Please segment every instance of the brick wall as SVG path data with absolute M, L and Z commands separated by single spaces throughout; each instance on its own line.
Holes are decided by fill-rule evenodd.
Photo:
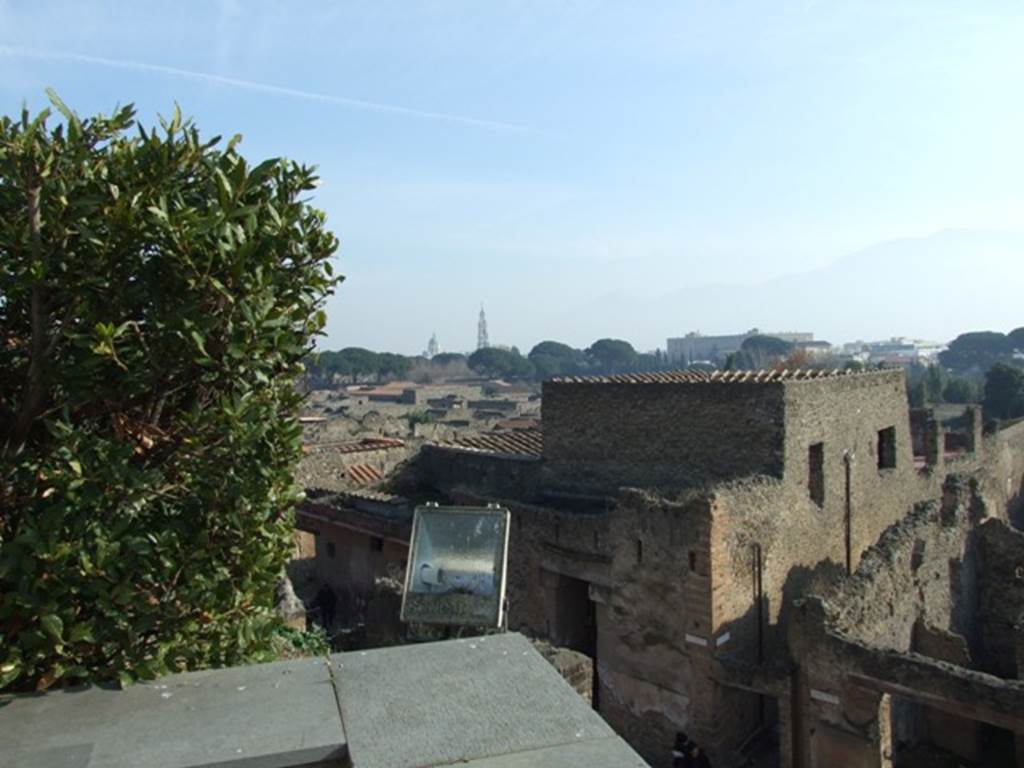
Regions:
M 622 486 L 667 489 L 709 485 L 726 479 L 759 474 L 781 476 L 783 443 L 783 385 L 743 383 L 661 383 L 633 384 L 544 382 L 544 487 L 566 492 L 613 493 Z
M 525 457 L 507 457 L 475 452 L 455 450 L 437 446 L 424 446 L 418 460 L 421 464 L 424 475 L 432 487 L 446 493 L 465 487 L 478 494 L 494 498 L 530 501 L 539 496 L 540 459 Z
M 676 731 L 684 731 L 705 745 L 713 738 L 714 689 L 710 677 L 710 586 L 708 578 L 708 539 L 711 512 L 704 497 L 696 496 L 685 502 L 668 501 L 637 491 L 626 491 L 610 517 L 609 534 L 613 547 L 611 574 L 614 587 L 608 598 L 606 621 L 599 634 L 597 651 L 600 712 L 653 766 L 666 765 Z M 691 551 L 695 556 L 691 570 Z

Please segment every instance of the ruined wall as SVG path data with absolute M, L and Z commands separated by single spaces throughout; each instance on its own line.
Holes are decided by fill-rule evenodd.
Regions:
M 990 509 L 1005 510 L 1005 515 L 1018 529 L 1024 529 L 1024 466 L 1024 423 L 1016 423 L 987 436 L 981 441 L 979 476 L 982 497 Z M 982 417 L 978 414 L 978 422 Z
M 580 695 L 583 699 L 589 703 L 593 702 L 594 666 L 593 659 L 585 654 L 565 648 L 554 646 L 545 640 L 533 640 L 533 645 L 538 651 Z
M 928 497 L 917 485 L 917 474 L 914 465 L 904 374 L 902 370 L 878 372 L 840 378 L 786 383 L 785 483 L 792 487 L 807 488 L 809 472 L 808 457 L 809 445 L 824 443 L 824 500 L 819 515 L 841 531 L 846 510 L 847 462 L 843 456 L 849 456 L 852 567 L 856 567 L 859 553 L 876 541 L 883 530 L 906 514 L 914 503 Z M 880 468 L 879 432 L 886 429 L 894 430 L 891 467 Z
M 382 477 L 386 475 L 409 456 L 412 451 L 407 447 L 391 447 L 372 450 L 349 451 L 333 448 L 329 445 L 311 445 L 303 456 L 296 471 L 296 481 L 304 488 L 320 488 L 328 490 L 342 490 L 352 487 L 353 482 L 346 474 L 349 468 L 358 465 L 365 465 L 377 471 Z
M 544 382 L 544 487 L 567 492 L 613 494 L 620 486 L 671 489 L 710 484 L 725 479 L 758 474 L 782 476 L 783 389 L 780 384 L 730 383 L 590 383 Z
M 418 459 L 422 464 L 422 471 L 431 486 L 445 493 L 464 487 L 479 495 L 499 499 L 530 501 L 539 496 L 541 462 L 538 458 L 497 456 L 492 454 L 455 450 L 437 446 L 424 446 Z
M 635 491 L 626 491 L 610 518 L 609 535 L 613 544 L 611 575 L 614 588 L 608 596 L 605 621 L 599 634 L 597 656 L 600 711 L 607 721 L 654 766 L 665 765 L 676 731 L 683 730 L 701 743 L 709 744 L 715 739 L 714 690 L 710 680 L 710 656 L 714 640 L 710 636 L 710 587 L 707 554 L 711 512 L 706 500 L 698 495 L 686 502 L 670 502 Z M 690 570 L 690 551 L 698 554 Z
M 958 476 L 948 478 L 944 500 L 920 505 L 911 515 L 891 527 L 865 555 L 855 575 L 822 594 L 835 613 L 830 618 L 835 629 L 854 639 L 881 648 L 905 651 L 913 650 L 914 624 L 919 621 L 928 626 L 955 633 L 972 642 L 976 611 L 977 548 L 972 538 L 971 503 L 977 498 L 969 481 Z
M 785 620 L 790 603 L 814 585 L 838 579 L 847 572 L 847 523 L 849 519 L 849 561 L 855 569 L 863 552 L 894 522 L 906 515 L 917 501 L 932 494 L 933 480 L 920 476 L 913 466 L 909 422 L 902 371 L 888 371 L 857 376 L 786 383 L 785 467 L 782 479 L 758 478 L 733 482 L 714 488 L 712 539 L 713 624 L 716 635 L 729 634 L 728 644 L 721 650 L 748 662 L 757 662 L 759 641 L 762 657 L 768 658 L 785 644 Z M 894 427 L 895 467 L 878 468 L 878 431 Z M 820 444 L 820 496 L 811 493 L 811 445 Z
M 408 545 L 391 540 L 377 537 L 339 525 L 325 523 L 320 525 L 316 540 L 316 561 L 318 578 L 333 589 L 337 598 L 336 615 L 339 624 L 346 625 L 364 621 L 367 607 L 377 578 L 394 574 L 402 578 L 408 556 Z
M 978 548 L 982 567 L 979 582 L 979 610 L 981 644 L 981 669 L 1001 677 L 1016 678 L 1024 676 L 1018 665 L 1016 649 L 1021 633 L 1018 623 L 1024 614 L 1024 532 L 1015 530 L 998 520 L 989 520 L 979 527 Z

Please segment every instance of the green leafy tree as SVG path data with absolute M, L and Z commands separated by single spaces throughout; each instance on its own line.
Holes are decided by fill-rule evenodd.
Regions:
M 237 152 L 238 136 L 227 143 L 205 138 L 177 112 L 152 131 L 135 124 L 133 108 L 82 120 L 50 94 L 64 121 L 53 125 L 51 112 L 0 119 L 0 488 L 0 688 L 26 691 L 88 680 L 145 678 L 167 671 L 264 659 L 274 647 L 273 588 L 289 555 L 293 533 L 294 468 L 301 452 L 296 383 L 313 337 L 324 323 L 323 301 L 336 283 L 328 261 L 338 246 L 322 214 L 304 202 L 317 184 L 313 169 L 274 158 L 253 167 Z
M 533 366 L 528 359 L 520 355 L 517 351 L 491 347 L 487 347 L 475 351 L 468 359 L 468 365 L 474 371 L 485 376 L 505 378 L 529 378 L 533 376 L 534 370 Z
M 431 358 L 430 363 L 435 366 L 443 367 L 453 365 L 465 364 L 468 361 L 465 355 L 458 353 L 441 353 Z
M 988 372 L 985 379 L 983 407 L 986 414 L 993 417 L 1004 419 L 1016 418 L 1024 415 L 1024 370 L 1014 366 L 1000 363 L 992 367 Z
M 995 364 L 1003 361 L 1013 353 L 1013 342 L 1003 333 L 986 331 L 961 334 L 951 342 L 946 350 L 940 353 L 939 358 L 942 365 L 956 372 L 986 371 Z
M 587 357 L 591 360 L 593 368 L 598 372 L 602 373 L 626 371 L 632 370 L 637 362 L 637 353 L 631 344 L 623 340 L 605 338 L 597 341 L 586 350 Z
M 549 340 L 541 342 L 533 347 L 528 356 L 535 367 L 538 378 L 543 379 L 551 378 L 560 375 L 574 375 L 584 372 L 587 367 L 586 356 L 584 352 L 563 343 Z
M 909 382 L 907 389 L 909 405 L 914 408 L 923 408 L 927 403 L 928 392 L 926 383 L 924 377 L 920 377 Z
M 927 402 L 934 404 L 939 404 L 944 402 L 944 396 L 945 390 L 948 384 L 948 375 L 945 369 L 938 365 L 933 364 L 928 366 L 925 370 L 923 378 L 926 389 Z
M 353 384 L 357 382 L 360 377 L 376 376 L 379 368 L 378 354 L 370 350 L 358 347 L 348 347 L 337 352 L 339 372 L 343 375 L 351 376 Z
M 392 353 L 378 353 L 376 360 L 376 372 L 379 379 L 399 379 L 405 377 L 408 373 L 412 364 L 410 359 L 404 356 Z
M 982 400 L 980 383 L 969 376 L 955 376 L 949 376 L 943 395 L 946 402 L 950 403 L 965 404 L 978 403 Z
M 760 369 L 769 367 L 790 355 L 794 349 L 793 344 L 777 337 L 758 335 L 754 335 L 744 340 L 736 359 L 737 366 L 742 369 Z
M 1016 351 L 1024 352 L 1024 327 L 1019 327 L 1009 332 L 1007 335 L 1011 345 Z

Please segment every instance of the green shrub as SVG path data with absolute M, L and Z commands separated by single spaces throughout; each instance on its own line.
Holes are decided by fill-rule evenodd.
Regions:
M 296 491 L 292 477 L 301 450 L 294 382 L 324 320 L 323 301 L 336 283 L 328 261 L 338 245 L 320 213 L 303 201 L 317 183 L 312 169 L 275 158 L 252 168 L 237 152 L 238 136 L 221 147 L 218 137 L 207 141 L 177 112 L 153 131 L 136 126 L 131 106 L 106 117 L 79 119 L 50 93 L 64 120 L 51 128 L 48 113 L 0 119 L 0 466 L 0 689 L 41 689 L 78 681 L 145 678 L 168 671 L 265 658 L 273 652 L 277 623 L 272 610 L 274 585 L 290 552 Z

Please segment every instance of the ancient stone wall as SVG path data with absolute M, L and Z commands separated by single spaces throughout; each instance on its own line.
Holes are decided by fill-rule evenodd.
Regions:
M 337 599 L 336 612 L 337 625 L 348 626 L 365 622 L 366 611 L 378 577 L 396 574 L 401 579 L 408 556 L 408 545 L 342 526 L 324 523 L 320 527 L 316 540 L 317 579 L 333 589 Z
M 319 488 L 327 490 L 344 490 L 356 484 L 347 474 L 349 469 L 358 465 L 370 468 L 381 477 L 385 476 L 410 455 L 410 448 L 403 446 L 388 447 L 355 451 L 335 448 L 330 445 L 318 446 L 314 445 L 304 454 L 296 473 L 296 481 L 305 488 Z
M 529 501 L 536 499 L 539 493 L 540 471 L 540 460 L 536 458 L 499 456 L 487 453 L 458 450 L 437 446 L 424 446 L 419 457 L 424 475 L 435 489 L 447 493 L 462 487 L 472 490 L 476 494 L 494 499 L 507 499 Z
M 671 502 L 636 491 L 626 491 L 611 516 L 609 534 L 613 547 L 611 575 L 614 588 L 607 597 L 606 620 L 599 628 L 597 657 L 600 712 L 653 766 L 665 765 L 676 731 L 684 731 L 705 745 L 714 740 L 714 691 L 709 672 L 714 639 L 709 633 L 711 594 L 708 557 L 711 512 L 705 499 L 696 495 L 687 502 Z
M 781 384 L 730 383 L 592 383 L 544 382 L 544 487 L 567 492 L 614 494 L 620 486 L 669 490 L 708 485 L 727 479 L 758 474 L 782 476 L 783 432 L 783 389 Z
M 542 640 L 534 640 L 533 645 L 542 655 L 580 695 L 588 704 L 593 702 L 594 666 L 593 659 L 585 654 L 566 648 L 554 646 L 549 642 Z
M 982 566 L 979 582 L 979 611 L 981 643 L 981 669 L 1001 677 L 1016 678 L 1024 676 L 1018 665 L 1016 648 L 1021 632 L 1018 623 L 1024 614 L 1024 532 L 1012 529 L 1000 520 L 989 520 L 979 527 L 978 548 Z

